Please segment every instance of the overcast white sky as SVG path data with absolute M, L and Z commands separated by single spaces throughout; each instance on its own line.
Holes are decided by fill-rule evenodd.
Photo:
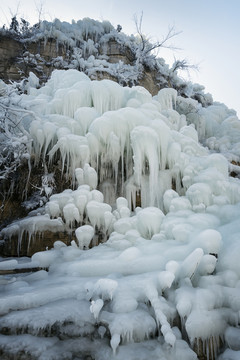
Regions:
M 143 11 L 143 22 L 142 31 L 154 39 L 161 39 L 167 32 L 169 26 L 175 26 L 176 31 L 182 31 L 179 35 L 173 39 L 174 45 L 182 49 L 174 53 L 162 50 L 158 55 L 165 58 L 168 63 L 172 62 L 174 56 L 181 59 L 186 58 L 190 63 L 199 64 L 199 73 L 191 72 L 191 80 L 205 86 L 206 92 L 210 92 L 216 101 L 224 102 L 227 106 L 236 110 L 240 117 L 240 23 L 239 19 L 240 9 L 240 0 L 202 0 L 197 2 L 192 0 L 95 0 L 88 1 L 78 0 L 42 0 L 1 0 L 0 7 L 0 26 L 9 22 L 12 14 L 18 13 L 19 17 L 23 17 L 32 24 L 38 20 L 38 8 L 43 5 L 42 19 L 51 20 L 58 18 L 63 21 L 71 22 L 72 19 L 76 20 L 88 17 L 98 20 L 108 20 L 115 26 L 121 24 L 124 32 L 128 34 L 135 33 L 134 15 L 140 16 Z

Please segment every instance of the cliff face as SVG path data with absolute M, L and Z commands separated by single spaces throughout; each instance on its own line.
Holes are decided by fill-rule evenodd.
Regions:
M 19 72 L 17 68 L 17 57 L 22 53 L 23 49 L 22 44 L 18 41 L 12 38 L 5 36 L 1 36 L 0 34 L 0 78 L 4 80 L 4 81 L 15 80 L 19 80 L 20 76 Z
M 56 40 L 51 38 L 46 41 L 42 39 L 34 42 L 26 41 L 22 41 L 6 35 L 0 35 L 0 78 L 6 82 L 15 81 L 20 81 L 27 78 L 31 72 L 38 76 L 40 82 L 44 82 L 50 77 L 53 70 L 58 69 L 67 68 L 73 55 L 73 49 L 63 44 L 59 44 Z M 36 188 L 41 188 L 41 183 L 42 169 L 33 168 L 28 182 L 36 187 L 30 186 L 26 189 L 25 185 L 28 178 L 28 165 L 24 163 L 12 177 L 1 181 L 0 187 L 1 191 L 4 196 L 0 201 L 1 209 L 0 216 L 1 228 L 15 220 L 23 217 L 27 215 L 27 211 L 22 205 L 26 191 L 28 196 L 33 196 Z M 99 48 L 99 56 L 107 60 L 108 64 L 122 64 L 132 66 L 134 61 L 134 57 L 129 48 L 121 45 L 112 39 L 104 43 Z M 44 250 L 46 246 L 51 247 L 56 238 L 49 235 L 47 238 L 47 246 L 41 239 L 35 239 L 29 247 L 27 240 L 23 242 L 21 248 L 21 254 L 26 255 L 31 255 L 37 251 Z M 155 81 L 155 75 L 154 71 L 145 70 L 136 84 L 144 87 L 153 95 L 157 94 L 160 88 Z M 118 82 L 118 77 L 114 75 L 106 69 L 99 67 L 89 77 L 95 80 L 109 79 Z M 2 244 L 1 253 L 6 256 L 18 254 L 17 239 L 12 238 L 12 241 Z M 55 185 L 58 192 L 62 191 L 64 187 L 69 186 L 67 180 L 64 186 L 60 175 Z M 67 243 L 71 237 L 69 234 L 65 236 Z M 54 169 L 55 178 L 57 178 L 58 169 Z
M 55 40 L 49 40 L 45 45 L 43 40 L 36 42 L 23 42 L 8 36 L 0 36 L 0 78 L 6 81 L 16 80 L 17 81 L 22 79 L 28 76 L 30 71 L 34 72 L 38 76 L 43 80 L 49 77 L 54 67 L 51 65 L 51 60 L 59 56 L 66 57 L 66 50 L 62 45 L 57 46 Z
M 67 69 L 74 51 L 64 44 L 59 44 L 56 40 L 51 38 L 46 41 L 42 40 L 32 42 L 28 41 L 21 41 L 9 36 L 0 35 L 0 79 L 8 82 L 12 80 L 19 81 L 29 76 L 30 71 L 36 74 L 41 81 L 45 82 L 50 76 L 54 69 Z M 99 51 L 100 56 L 107 59 L 109 64 L 123 64 L 133 66 L 134 58 L 129 48 L 124 48 L 114 40 L 111 40 L 100 46 Z M 157 94 L 160 88 L 155 79 L 156 75 L 155 71 L 145 69 L 140 78 L 136 80 L 134 85 L 139 85 L 144 87 L 153 95 Z M 118 76 L 112 73 L 106 68 L 98 68 L 93 74 L 88 74 L 91 79 L 101 80 L 102 79 L 108 79 L 119 82 Z M 132 85 L 126 83 L 122 85 Z
M 164 59 L 157 59 L 149 53 L 144 57 L 137 41 L 115 31 L 108 32 L 100 30 L 97 34 L 85 34 L 79 31 L 78 38 L 64 38 L 63 34 L 68 34 L 66 29 L 61 28 L 61 24 L 55 24 L 55 26 L 62 29 L 61 39 L 52 37 L 49 29 L 39 34 L 49 32 L 48 36 L 24 39 L 7 33 L 0 32 L 0 78 L 6 82 L 17 81 L 21 84 L 19 88 L 21 93 L 27 91 L 25 84 L 31 72 L 39 78 L 41 84 L 45 84 L 55 69 L 65 70 L 70 69 L 75 69 L 85 73 L 92 80 L 110 79 L 124 86 L 140 85 L 149 91 L 151 95 L 156 95 L 162 87 L 174 87 L 181 95 L 181 90 L 188 86 L 165 64 Z M 31 172 L 29 173 L 30 167 L 26 160 L 8 176 L 4 176 L 0 183 L 0 230 L 15 220 L 25 217 L 28 213 L 28 209 L 23 206 L 24 201 L 29 197 L 36 199 L 36 208 L 39 204 L 39 198 L 35 198 L 41 191 L 44 172 L 44 164 L 40 163 L 38 167 L 34 166 L 34 159 L 31 159 Z M 53 164 L 52 168 L 47 171 L 54 173 L 55 182 L 54 191 L 59 193 L 70 186 L 69 180 L 64 178 L 61 174 L 61 169 L 57 164 Z M 26 242 L 22 244 L 22 254 L 32 255 L 35 251 L 44 250 L 46 246 L 43 242 L 34 240 L 36 245 L 29 247 Z M 13 239 L 12 244 L 4 242 L 0 252 L 5 255 L 17 255 L 16 239 Z M 56 239 L 48 237 L 49 248 Z M 206 99 L 201 92 L 201 101 Z M 70 240 L 68 235 L 66 241 Z M 14 114 L 8 116 L 15 116 Z

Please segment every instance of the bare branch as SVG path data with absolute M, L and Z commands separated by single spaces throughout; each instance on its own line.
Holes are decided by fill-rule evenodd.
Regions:
M 137 32 L 141 40 L 142 49 L 141 50 L 143 51 L 145 47 L 146 41 L 147 41 L 146 38 L 144 38 L 142 31 L 142 24 L 143 14 L 143 10 L 140 17 L 140 20 L 138 20 L 138 18 L 136 14 L 134 14 L 134 20 Z
M 16 10 L 14 13 L 11 8 L 9 8 L 9 12 L 10 12 L 12 18 L 15 17 L 17 17 L 19 10 L 20 4 L 20 0 L 19 0 L 16 6 Z
M 41 0 L 41 1 L 37 3 L 35 0 L 35 3 L 36 9 L 38 16 L 38 22 L 40 25 L 42 14 L 43 16 L 44 10 L 43 12 L 44 8 L 44 1 Z
M 174 37 L 180 34 L 182 32 L 180 31 L 175 31 L 174 27 L 170 27 L 172 28 L 169 28 L 167 35 L 165 36 L 161 42 L 157 42 L 152 45 L 147 51 L 146 53 L 148 53 L 156 49 L 163 48 L 165 48 L 173 50 L 179 50 L 181 49 L 177 47 L 172 44 L 169 44 L 168 46 L 167 42 Z
M 134 16 L 134 20 L 138 36 L 139 36 L 140 40 L 140 47 L 139 49 L 141 53 L 142 58 L 143 57 L 147 55 L 153 51 L 153 50 L 161 48 L 167 48 L 173 50 L 180 50 L 172 44 L 168 44 L 169 41 L 174 37 L 180 34 L 182 32 L 180 31 L 175 31 L 175 30 L 174 26 L 169 27 L 167 34 L 163 37 L 161 41 L 157 41 L 152 44 L 147 37 L 143 35 L 142 28 L 143 12 L 142 12 L 139 20 L 136 14 Z
M 0 9 L 4 16 L 6 21 L 8 24 L 9 26 L 10 24 L 10 22 L 8 17 L 4 11 L 4 10 L 0 5 Z M 4 23 L 3 28 L 5 25 Z
M 173 59 L 175 60 L 174 62 L 171 69 L 170 69 L 172 73 L 176 73 L 179 71 L 177 70 L 183 71 L 187 71 L 189 76 L 189 70 L 192 70 L 199 71 L 199 67 L 198 64 L 190 64 L 187 59 L 180 60 L 176 60 L 176 58 Z
M 158 47 L 163 47 L 172 48 L 176 48 L 172 45 L 167 45 L 166 42 L 167 42 L 174 37 L 180 34 L 181 33 L 183 32 L 181 31 L 175 31 L 175 30 L 174 26 L 170 26 L 172 27 L 169 27 L 168 32 L 161 42 L 158 43 Z

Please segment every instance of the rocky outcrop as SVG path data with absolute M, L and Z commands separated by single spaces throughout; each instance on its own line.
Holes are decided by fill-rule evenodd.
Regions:
M 113 40 L 111 40 L 108 42 L 103 44 L 100 48 L 100 54 L 109 56 L 109 62 L 112 63 L 119 63 L 117 62 L 122 61 L 126 64 L 131 64 L 134 59 L 129 49 L 125 48 L 123 48 L 120 44 Z
M 30 71 L 34 72 L 44 80 L 49 77 L 54 69 L 54 67 L 51 60 L 59 56 L 66 57 L 67 50 L 62 44 L 57 45 L 55 40 L 50 39 L 45 43 L 43 39 L 36 42 L 28 42 L 15 39 L 13 37 L 0 35 L 0 78 L 5 81 L 16 80 L 14 81 L 20 80 L 28 75 Z
M 0 78 L 4 80 L 4 81 L 15 80 L 19 80 L 20 76 L 17 64 L 17 58 L 21 53 L 23 50 L 23 45 L 18 41 L 10 37 L 0 35 Z
M 153 96 L 157 94 L 159 90 L 159 86 L 155 79 L 155 75 L 154 71 L 145 71 L 142 78 L 139 81 L 139 85 L 147 89 Z
M 34 73 L 44 82 L 49 78 L 53 70 L 57 68 L 64 68 L 64 64 L 68 66 L 73 50 L 66 45 L 59 43 L 54 39 L 50 38 L 47 41 L 43 40 L 34 41 L 18 40 L 10 36 L 0 35 L 0 79 L 7 82 L 13 80 L 18 81 L 28 77 L 30 71 Z M 99 48 L 99 55 L 106 57 L 109 64 L 116 64 L 121 62 L 126 65 L 133 65 L 135 59 L 133 54 L 129 48 L 125 47 L 114 40 L 110 40 L 102 44 Z M 157 94 L 160 88 L 156 80 L 156 75 L 154 71 L 145 70 L 139 78 L 135 81 L 135 85 L 139 85 L 144 87 L 153 95 Z M 90 75 L 90 78 L 98 80 L 105 79 L 116 81 L 120 80 L 115 75 L 103 68 L 102 70 L 96 70 L 95 73 Z M 132 82 L 126 85 L 132 85 Z
M 62 232 L 56 232 L 44 231 L 44 233 L 37 233 L 29 238 L 28 234 L 22 237 L 20 244 L 18 237 L 14 236 L 6 241 L 2 242 L 2 246 L 0 246 L 2 256 L 12 257 L 25 256 L 32 256 L 34 253 L 48 249 L 51 249 L 53 246 L 55 241 L 63 241 L 66 245 L 70 245 L 71 241 L 75 239 L 72 233 Z

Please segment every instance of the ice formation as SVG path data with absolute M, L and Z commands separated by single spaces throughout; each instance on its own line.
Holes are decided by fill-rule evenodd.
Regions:
M 49 81 L 37 90 L 35 77 L 30 77 L 28 94 L 16 95 L 16 101 L 35 116 L 26 120 L 25 129 L 33 140 L 30 151 L 36 165 L 42 162 L 47 170 L 56 162 L 61 163 L 62 176 L 70 180 L 72 187 L 60 193 L 49 193 L 47 203 L 24 219 L 16 221 L 2 230 L 1 234 L 5 239 L 17 236 L 20 247 L 23 236 L 28 236 L 29 241 L 48 230 L 52 232 L 66 232 L 72 239 L 69 247 L 60 241 L 55 242 L 53 249 L 36 253 L 29 259 L 1 259 L 0 270 L 43 268 L 34 274 L 0 275 L 1 292 L 0 301 L 0 349 L 14 356 L 23 351 L 38 359 L 70 359 L 90 356 L 96 360 L 139 359 L 195 360 L 200 346 L 208 359 L 237 359 L 240 351 L 239 338 L 240 289 L 239 244 L 240 186 L 239 177 L 229 177 L 233 160 L 238 171 L 240 134 L 239 120 L 223 105 L 219 104 L 203 107 L 195 100 L 178 96 L 175 89 L 163 89 L 153 98 L 147 90 L 140 87 L 125 88 L 108 80 L 92 81 L 85 75 L 75 70 L 54 71 Z

